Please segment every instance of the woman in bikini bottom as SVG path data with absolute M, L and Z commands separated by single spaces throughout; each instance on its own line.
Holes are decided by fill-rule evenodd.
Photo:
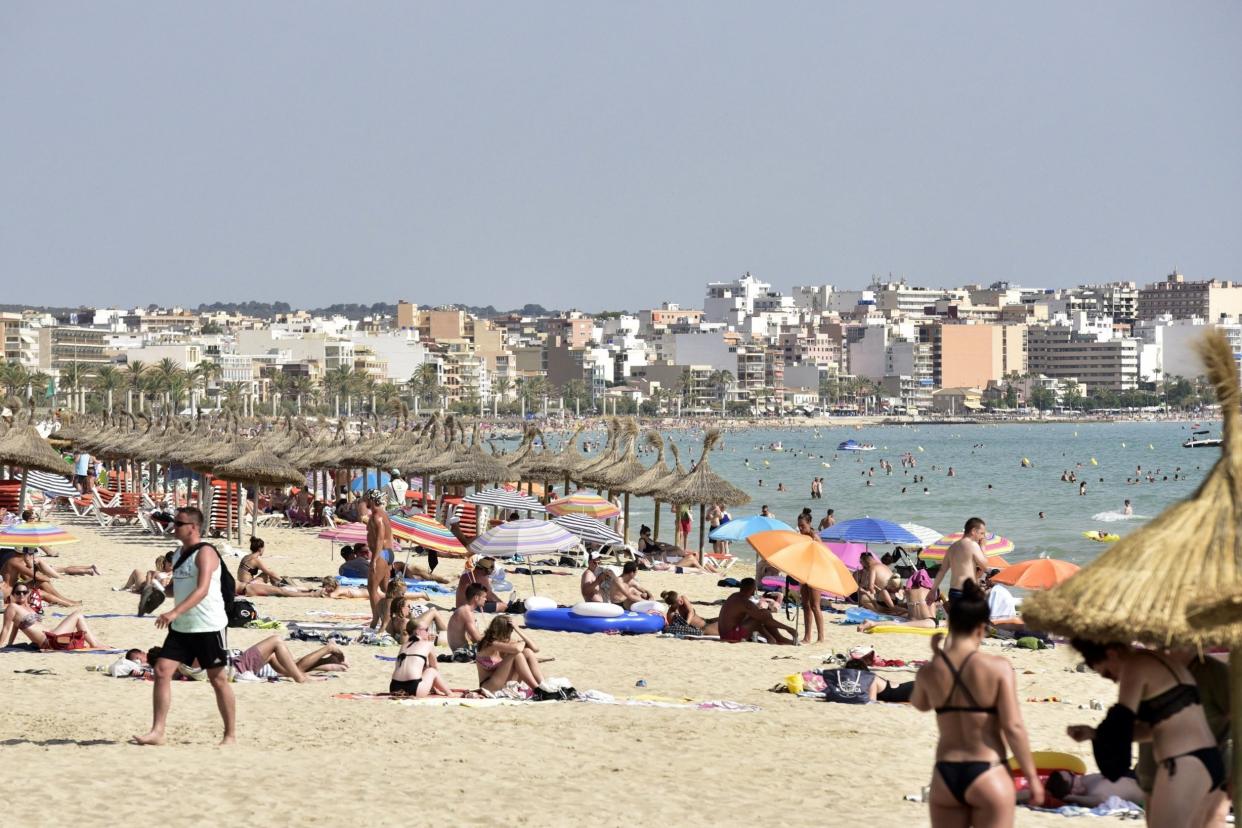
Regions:
M 1071 643 L 1095 672 L 1119 684 L 1118 702 L 1110 708 L 1104 720 L 1098 726 L 1073 725 L 1067 731 L 1077 741 L 1091 740 L 1102 775 L 1114 782 L 1128 771 L 1136 725 L 1146 726 L 1158 768 L 1147 807 L 1148 826 L 1213 825 L 1211 817 L 1224 807 L 1227 773 L 1219 747 L 1207 721 L 1198 686 L 1184 665 L 1177 665 L 1167 654 L 1134 648 L 1126 644 L 1094 642 L 1075 638 Z
M 989 825 L 1013 825 L 1016 792 L 1004 762 L 1006 741 L 1030 783 L 1031 803 L 1037 805 L 1044 801 L 1044 789 L 1037 776 L 1017 698 L 1012 666 L 1002 657 L 978 653 L 990 616 L 985 596 L 974 581 L 966 581 L 959 598 L 949 608 L 949 644 L 942 649 L 940 633 L 932 637 L 933 658 L 919 670 L 910 702 L 919 710 L 935 710 L 940 733 L 930 797 L 932 826 Z

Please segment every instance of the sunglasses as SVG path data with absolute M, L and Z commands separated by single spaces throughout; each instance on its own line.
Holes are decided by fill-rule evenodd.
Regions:
M 14 590 L 12 594 L 15 596 L 21 596 L 29 594 L 29 590 Z

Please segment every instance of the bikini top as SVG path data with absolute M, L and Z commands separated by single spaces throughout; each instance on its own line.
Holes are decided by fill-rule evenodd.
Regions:
M 424 662 L 424 670 L 428 662 L 427 656 L 419 653 L 407 653 L 403 651 L 397 654 L 396 658 L 396 662 L 398 665 L 402 664 L 407 657 L 415 657 L 422 658 Z
M 24 616 L 18 623 L 18 628 L 23 630 L 38 623 L 39 622 L 39 618 L 37 614 L 32 612 Z
M 948 713 L 982 713 L 994 715 L 998 713 L 998 708 L 994 705 L 984 707 L 978 704 L 973 694 L 962 679 L 962 674 L 968 661 L 976 653 L 972 652 L 963 659 L 960 667 L 955 667 L 946 655 L 940 654 L 953 677 L 953 682 L 943 704 L 934 710 L 937 715 Z M 952 705 L 948 703 L 959 689 L 969 704 L 965 705 Z
M 1141 701 L 1135 716 L 1138 721 L 1154 725 L 1169 718 L 1189 706 L 1201 704 L 1201 698 L 1198 687 L 1193 684 L 1182 683 L 1179 676 L 1165 660 L 1154 653 L 1148 652 L 1152 657 L 1157 659 L 1168 670 L 1177 683 L 1173 686 L 1151 698 Z

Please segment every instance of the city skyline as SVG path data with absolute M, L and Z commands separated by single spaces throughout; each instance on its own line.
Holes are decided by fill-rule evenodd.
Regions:
M 1175 267 L 1194 279 L 1238 280 L 1242 249 L 1235 195 L 1242 184 L 1242 117 L 1231 104 L 1242 60 L 1231 42 L 1242 16 L 1237 4 L 1209 3 L 1187 10 L 1159 3 L 1054 4 L 1028 8 L 972 3 L 874 8 L 791 3 L 770 9 L 731 3 L 456 7 L 400 4 L 315 9 L 276 3 L 176 9 L 136 5 L 72 9 L 29 5 L 3 12 L 0 97 L 15 128 L 0 133 L 0 270 L 15 302 L 37 305 L 147 306 L 255 300 L 309 307 L 406 297 L 421 304 L 524 305 L 597 311 L 673 302 L 693 307 L 703 283 L 752 273 L 784 290 L 799 283 L 861 288 L 876 274 L 932 287 L 999 281 L 1046 288 L 1112 281 L 1155 281 Z

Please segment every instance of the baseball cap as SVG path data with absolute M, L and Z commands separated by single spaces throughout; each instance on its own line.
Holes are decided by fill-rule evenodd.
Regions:
M 865 645 L 860 645 L 852 647 L 848 652 L 849 659 L 863 659 L 875 653 L 874 647 Z

